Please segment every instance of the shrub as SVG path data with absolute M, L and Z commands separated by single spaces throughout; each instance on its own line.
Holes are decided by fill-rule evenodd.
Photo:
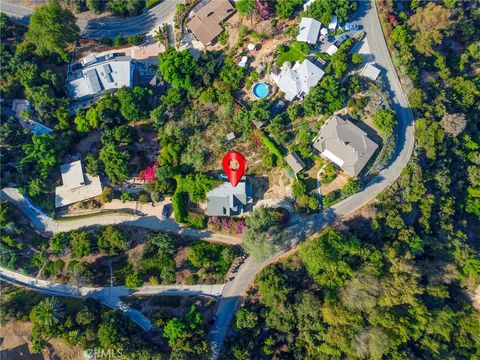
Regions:
M 279 148 L 275 142 L 271 139 L 265 135 L 262 135 L 261 140 L 262 142 L 265 146 L 272 154 L 276 155 L 279 161 L 282 161 L 283 156 Z
M 126 39 L 121 35 L 119 35 L 114 39 L 113 44 L 116 47 L 122 46 L 126 44 Z
M 172 204 L 174 215 L 175 221 L 179 223 L 185 223 L 188 217 L 186 205 L 186 193 L 184 192 L 178 191 L 173 195 L 172 200 Z
M 148 10 L 149 9 L 153 7 L 161 2 L 161 0 L 147 0 L 146 2 L 146 6 Z
M 103 189 L 102 193 L 99 197 L 100 202 L 104 204 L 112 201 L 113 197 L 113 189 L 109 187 L 105 186 Z
M 204 241 L 197 241 L 189 247 L 188 259 L 194 267 L 205 270 L 205 271 L 223 275 L 227 272 L 235 256 L 232 249 L 226 245 L 209 243 Z
M 130 273 L 131 274 L 126 275 L 125 282 L 125 286 L 128 288 L 132 289 L 140 287 L 143 285 L 143 281 L 138 273 L 134 272 Z
M 122 192 L 120 196 L 120 198 L 124 204 L 126 201 L 130 201 L 134 200 L 133 195 L 127 192 Z
M 203 215 L 197 214 L 189 214 L 188 219 L 188 224 L 192 227 L 199 229 L 202 229 L 206 228 L 207 224 L 207 217 Z
M 151 200 L 148 194 L 144 192 L 143 192 L 139 195 L 138 200 L 141 203 L 149 203 Z

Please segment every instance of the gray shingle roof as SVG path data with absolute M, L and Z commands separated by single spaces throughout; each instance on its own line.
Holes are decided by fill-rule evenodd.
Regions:
M 246 206 L 252 203 L 252 186 L 243 180 L 235 188 L 228 182 L 224 182 L 223 184 L 207 193 L 207 208 L 205 214 L 211 216 L 232 216 L 241 215 L 244 211 Z
M 344 120 L 337 115 L 333 115 L 321 128 L 319 136 L 313 145 L 322 155 L 338 165 L 350 176 L 358 176 L 358 175 L 379 146 L 369 138 L 366 133 L 349 121 Z
M 296 152 L 291 152 L 293 153 L 288 154 L 284 159 L 294 172 L 296 174 L 304 169 L 306 165 L 304 162 Z

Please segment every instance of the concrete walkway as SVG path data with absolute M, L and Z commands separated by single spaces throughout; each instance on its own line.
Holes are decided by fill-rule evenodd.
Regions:
M 9 283 L 48 295 L 55 296 L 73 297 L 83 299 L 88 298 L 92 298 L 96 299 L 106 306 L 121 311 L 140 327 L 146 331 L 152 328 L 152 322 L 139 311 L 131 308 L 120 300 L 121 297 L 132 296 L 174 295 L 189 296 L 200 296 L 198 295 L 220 297 L 224 288 L 225 284 L 203 285 L 165 285 L 145 286 L 135 289 L 129 289 L 124 286 L 101 287 L 97 288 L 93 287 L 77 287 L 66 284 L 59 284 L 54 282 L 43 280 L 37 280 L 36 278 L 24 275 L 17 272 L 0 267 L 0 279 Z

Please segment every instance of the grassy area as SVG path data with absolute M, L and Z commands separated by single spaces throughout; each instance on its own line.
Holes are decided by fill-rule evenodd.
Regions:
M 147 0 L 146 5 L 147 8 L 149 9 L 158 4 L 163 0 Z
M 276 62 L 277 66 L 282 66 L 285 61 L 289 61 L 289 62 L 293 63 L 299 60 L 304 60 L 308 54 L 309 50 L 308 45 L 303 42 L 296 41 L 289 45 L 280 45 L 277 49 L 278 56 Z
M 118 210 L 109 210 L 98 212 L 92 213 L 73 216 L 64 217 L 55 219 L 55 221 L 60 222 L 64 222 L 81 219 L 89 218 L 112 214 L 129 216 L 134 214 L 134 210 L 120 209 Z

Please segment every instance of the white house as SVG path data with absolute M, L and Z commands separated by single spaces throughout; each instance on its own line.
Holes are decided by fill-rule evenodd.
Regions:
M 67 75 L 67 89 L 71 98 L 76 99 L 98 96 L 110 90 L 114 90 L 123 87 L 132 87 L 133 77 L 133 69 L 131 57 L 127 56 L 104 56 L 98 57 L 91 54 L 79 63 L 71 66 Z
M 289 63 L 285 63 L 281 70 L 273 71 L 270 75 L 271 79 L 277 84 L 281 91 L 285 93 L 285 99 L 291 101 L 297 98 L 302 98 L 308 94 L 311 87 L 315 86 L 320 81 L 324 75 L 324 71 L 309 60 L 307 58 L 301 63 L 297 61 L 291 69 Z
M 360 75 L 369 79 L 375 82 L 380 74 L 380 69 L 373 64 L 375 63 L 367 63 L 360 73 Z
M 338 25 L 338 20 L 337 16 L 332 16 L 332 18 L 328 26 L 328 29 L 332 31 L 335 31 Z
M 63 185 L 55 188 L 55 207 L 57 208 L 69 205 L 78 202 L 90 199 L 94 197 L 99 196 L 102 192 L 102 188 L 99 176 L 93 176 L 88 174 L 84 174 L 81 161 L 80 160 L 65 164 L 60 167 Z
M 326 51 L 327 54 L 331 56 L 337 52 L 338 51 L 338 47 L 335 44 L 331 44 L 329 48 Z
M 312 18 L 302 18 L 299 28 L 299 33 L 297 37 L 297 41 L 306 42 L 315 45 L 317 41 L 320 32 L 321 26 L 320 22 Z

